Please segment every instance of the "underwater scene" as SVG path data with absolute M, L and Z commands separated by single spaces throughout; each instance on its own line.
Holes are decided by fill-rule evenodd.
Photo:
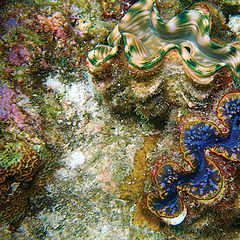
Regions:
M 95 240 L 240 240 L 240 0 L 27 0 L 1 0 L 0 6 L 0 240 Z

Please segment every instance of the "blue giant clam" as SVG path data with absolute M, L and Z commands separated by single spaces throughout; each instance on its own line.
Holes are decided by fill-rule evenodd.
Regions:
M 180 137 L 180 146 L 185 159 L 190 164 L 192 171 L 184 171 L 178 164 L 171 162 L 166 163 L 159 167 L 155 176 L 155 181 L 158 193 L 149 193 L 147 197 L 147 205 L 150 211 L 168 223 L 174 225 L 180 224 L 184 219 L 187 213 L 186 207 L 183 201 L 179 195 L 179 191 L 185 191 L 194 198 L 208 202 L 212 202 L 220 196 L 224 187 L 224 177 L 217 165 L 207 156 L 206 151 L 208 149 L 213 153 L 224 157 L 225 159 L 233 161 L 240 161 L 240 92 L 227 94 L 220 102 L 217 109 L 217 115 L 224 125 L 229 128 L 228 134 L 221 133 L 217 126 L 210 122 L 200 121 L 191 123 L 184 128 Z

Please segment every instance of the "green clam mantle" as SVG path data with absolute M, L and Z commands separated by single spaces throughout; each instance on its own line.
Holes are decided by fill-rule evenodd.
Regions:
M 177 16 L 166 22 L 161 19 L 156 4 L 156 0 L 141 0 L 133 5 L 122 19 L 120 23 L 113 29 L 107 40 L 109 45 L 98 45 L 88 53 L 88 61 L 92 64 L 92 68 L 98 68 L 100 67 L 118 53 L 121 41 L 124 45 L 124 50 L 130 64 L 135 67 L 140 68 L 146 68 L 151 66 L 160 61 L 170 49 L 176 48 L 179 52 L 187 68 L 187 72 L 193 76 L 193 80 L 201 84 L 207 84 L 213 80 L 214 73 L 220 68 L 227 67 L 232 71 L 233 77 L 238 86 L 240 79 L 240 51 L 235 47 L 230 44 L 226 45 L 216 43 L 212 41 L 209 34 L 210 28 L 210 22 L 207 16 L 203 11 L 195 9 L 182 12 Z

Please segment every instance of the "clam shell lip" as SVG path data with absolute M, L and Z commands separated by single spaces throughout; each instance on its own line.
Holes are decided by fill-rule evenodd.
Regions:
M 177 225 L 181 224 L 184 220 L 187 214 L 187 206 L 186 208 L 185 204 L 183 204 L 183 211 L 176 217 L 170 218 L 162 217 L 162 220 L 166 223 L 170 225 Z
M 141 0 L 133 5 L 122 19 L 120 23 L 115 27 L 107 39 L 108 45 L 98 45 L 88 53 L 88 58 L 92 65 L 96 68 L 107 62 L 118 53 L 120 44 L 123 43 L 125 53 L 131 65 L 138 68 L 144 68 L 149 67 L 160 61 L 171 49 L 176 48 L 179 52 L 181 57 L 186 64 L 192 75 L 196 74 L 196 82 L 203 84 L 208 84 L 211 80 L 202 79 L 198 76 L 211 77 L 219 68 L 228 67 L 232 71 L 233 77 L 237 83 L 240 79 L 240 51 L 235 47 L 229 44 L 227 45 L 219 44 L 211 40 L 210 35 L 210 22 L 207 16 L 203 11 L 196 9 L 185 11 L 181 13 L 177 16 L 166 22 L 162 20 L 157 9 L 155 0 Z

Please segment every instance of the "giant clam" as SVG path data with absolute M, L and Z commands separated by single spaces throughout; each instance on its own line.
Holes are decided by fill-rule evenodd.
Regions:
M 158 193 L 149 193 L 147 197 L 147 203 L 149 210 L 169 224 L 176 225 L 181 223 L 184 219 L 187 213 L 187 209 L 179 194 L 180 191 L 185 191 L 194 198 L 198 199 L 199 201 L 204 200 L 205 203 L 213 202 L 223 194 L 224 184 L 224 177 L 217 165 L 209 157 L 206 151 L 209 150 L 213 153 L 221 156 L 228 160 L 235 161 L 240 161 L 240 124 L 240 92 L 227 94 L 220 102 L 217 109 L 217 115 L 224 125 L 229 128 L 228 134 L 222 133 L 215 124 L 207 121 L 203 121 L 193 122 L 187 125 L 183 130 L 180 137 L 180 146 L 185 159 L 190 164 L 192 171 L 184 171 L 179 165 L 173 162 L 168 162 L 159 167 L 155 176 L 155 182 Z
M 219 44 L 210 39 L 210 33 L 211 23 L 208 17 L 209 14 L 206 9 L 194 9 L 182 12 L 177 16 L 165 22 L 160 16 L 157 5 L 155 0 L 141 0 L 132 6 L 120 22 L 112 31 L 107 39 L 108 45 L 98 45 L 88 53 L 87 61 L 92 78 L 98 92 L 112 109 L 122 112 L 128 113 L 131 111 L 135 111 L 145 118 L 150 118 L 164 116 L 171 104 L 184 105 L 192 108 L 202 104 L 213 91 L 216 87 L 216 82 L 220 81 L 222 85 L 228 82 L 229 78 L 234 79 L 237 85 L 240 78 L 240 51 L 232 44 Z

